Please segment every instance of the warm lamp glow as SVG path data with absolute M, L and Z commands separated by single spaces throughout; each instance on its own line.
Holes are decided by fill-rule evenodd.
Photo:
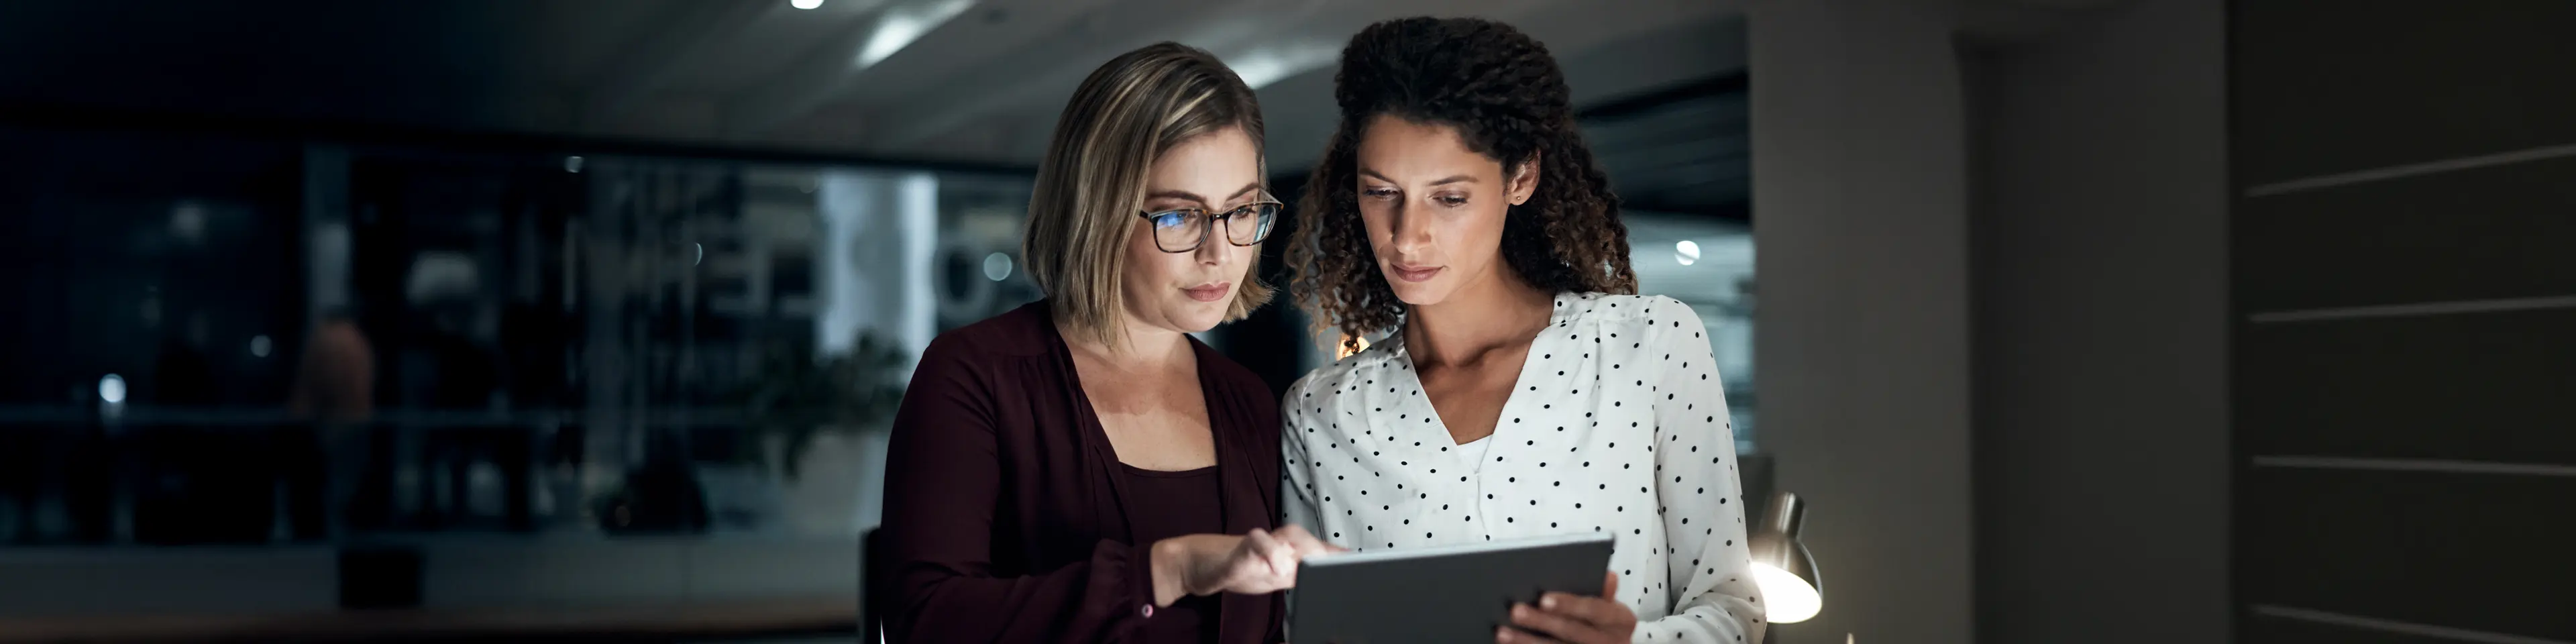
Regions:
M 1766 605 L 1766 619 L 1774 623 L 1792 623 L 1812 619 L 1821 609 L 1821 579 L 1814 557 L 1798 539 L 1803 522 L 1804 505 L 1796 495 L 1783 491 L 1774 493 L 1748 543 L 1754 581 Z
M 1366 350 L 1369 345 L 1368 341 L 1363 337 L 1345 335 L 1343 345 L 1337 350 L 1336 361 Z
M 1767 605 L 1765 620 L 1775 623 L 1793 623 L 1807 620 L 1815 616 L 1821 609 L 1821 596 L 1815 588 L 1795 575 L 1766 563 L 1755 563 L 1752 570 L 1755 583 Z

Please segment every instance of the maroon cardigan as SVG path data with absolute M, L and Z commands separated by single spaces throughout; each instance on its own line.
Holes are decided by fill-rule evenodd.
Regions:
M 1129 542 L 1128 511 L 1153 505 L 1155 499 L 1131 497 L 1112 471 L 1120 465 L 1079 383 L 1070 353 L 1042 301 L 939 336 L 924 353 L 895 420 L 889 451 L 885 508 L 885 604 L 890 642 L 1111 642 L 1132 640 L 1154 597 L 1145 548 Z M 1192 339 L 1213 430 L 1228 534 L 1277 525 L 1281 423 L 1276 401 L 1263 381 L 1236 363 Z M 1281 594 L 1256 596 L 1227 594 L 1221 599 L 1219 641 L 1229 644 L 1277 642 Z

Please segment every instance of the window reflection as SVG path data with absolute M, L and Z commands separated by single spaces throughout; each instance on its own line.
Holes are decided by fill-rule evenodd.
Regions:
M 272 543 L 460 533 L 854 535 L 876 521 L 874 466 L 911 363 L 934 334 L 1037 299 L 1015 264 L 1027 177 L 888 168 L 743 164 L 726 160 L 432 150 L 158 134 L 0 130 L 10 172 L 0 179 L 0 206 L 14 211 L 0 245 L 16 265 L 0 296 L 28 305 L 0 322 L 12 358 L 0 374 L 0 541 L 23 543 Z
M 1740 453 L 1755 453 L 1758 442 L 1756 372 L 1753 357 L 1754 288 L 1753 237 L 1749 226 L 1712 217 L 1629 211 L 1622 216 L 1630 231 L 1631 263 L 1638 275 L 1640 294 L 1670 296 L 1692 307 L 1704 325 L 1722 379 Z

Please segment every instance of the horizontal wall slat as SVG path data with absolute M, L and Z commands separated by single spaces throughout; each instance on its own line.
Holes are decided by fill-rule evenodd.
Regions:
M 2241 450 L 2251 455 L 2372 457 L 2576 465 L 2576 308 L 2498 313 L 2239 325 L 2237 337 L 2236 418 Z
M 2400 472 L 2255 469 L 2240 478 L 2242 538 L 2234 560 L 2243 570 L 2239 601 L 2487 632 L 2556 639 L 2576 637 L 2576 612 L 2567 608 L 2569 574 L 2576 569 L 2575 479 Z
M 2293 607 L 2257 605 L 2250 608 L 2250 612 L 2259 617 L 2287 620 L 2291 622 L 2334 627 L 2350 632 L 2365 634 L 2364 641 L 2379 641 L 2388 637 L 2416 638 L 2467 644 L 2576 644 L 2569 641 L 2389 620 L 2359 615 L 2351 615 Z
M 2245 617 L 2245 624 L 2239 644 L 2472 644 L 2456 640 L 2420 636 L 2253 614 Z
M 2237 110 L 2235 167 L 2242 185 L 2249 186 L 2330 174 L 2488 154 L 2576 142 L 2576 83 L 2567 80 L 2576 52 L 2576 3 L 2521 0 L 2341 0 L 2330 3 L 2278 1 L 2232 1 L 2231 90 Z
M 2234 283 L 2240 307 L 2249 313 L 2341 307 L 2576 295 L 2576 216 L 2576 157 L 2239 200 L 2235 217 Z

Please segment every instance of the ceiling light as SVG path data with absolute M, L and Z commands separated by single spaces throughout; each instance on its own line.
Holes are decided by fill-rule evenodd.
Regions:
M 1304 42 L 1290 45 L 1260 48 L 1233 57 L 1225 61 L 1250 88 L 1257 89 L 1288 77 L 1331 64 L 1339 57 L 1340 46 L 1330 42 Z
M 249 341 L 249 351 L 254 357 L 265 358 L 269 356 L 272 350 L 272 341 L 270 337 L 265 335 L 256 335 Z
M 573 173 L 581 173 L 585 160 L 582 156 L 567 156 L 564 161 L 564 168 L 566 172 Z
M 1688 240 L 1683 240 L 1676 243 L 1676 261 L 1683 266 L 1689 266 L 1695 264 L 1700 259 L 1700 249 L 1694 241 Z
M 120 404 L 125 401 L 127 393 L 126 381 L 118 374 L 107 374 L 100 379 L 98 386 L 98 393 L 102 400 L 109 404 Z
M 804 10 L 809 10 L 817 8 L 822 5 L 824 0 L 790 0 L 791 6 L 797 9 Z
M 853 62 L 855 68 L 866 68 L 884 60 L 974 5 L 976 0 L 922 0 L 898 4 L 887 8 Z

